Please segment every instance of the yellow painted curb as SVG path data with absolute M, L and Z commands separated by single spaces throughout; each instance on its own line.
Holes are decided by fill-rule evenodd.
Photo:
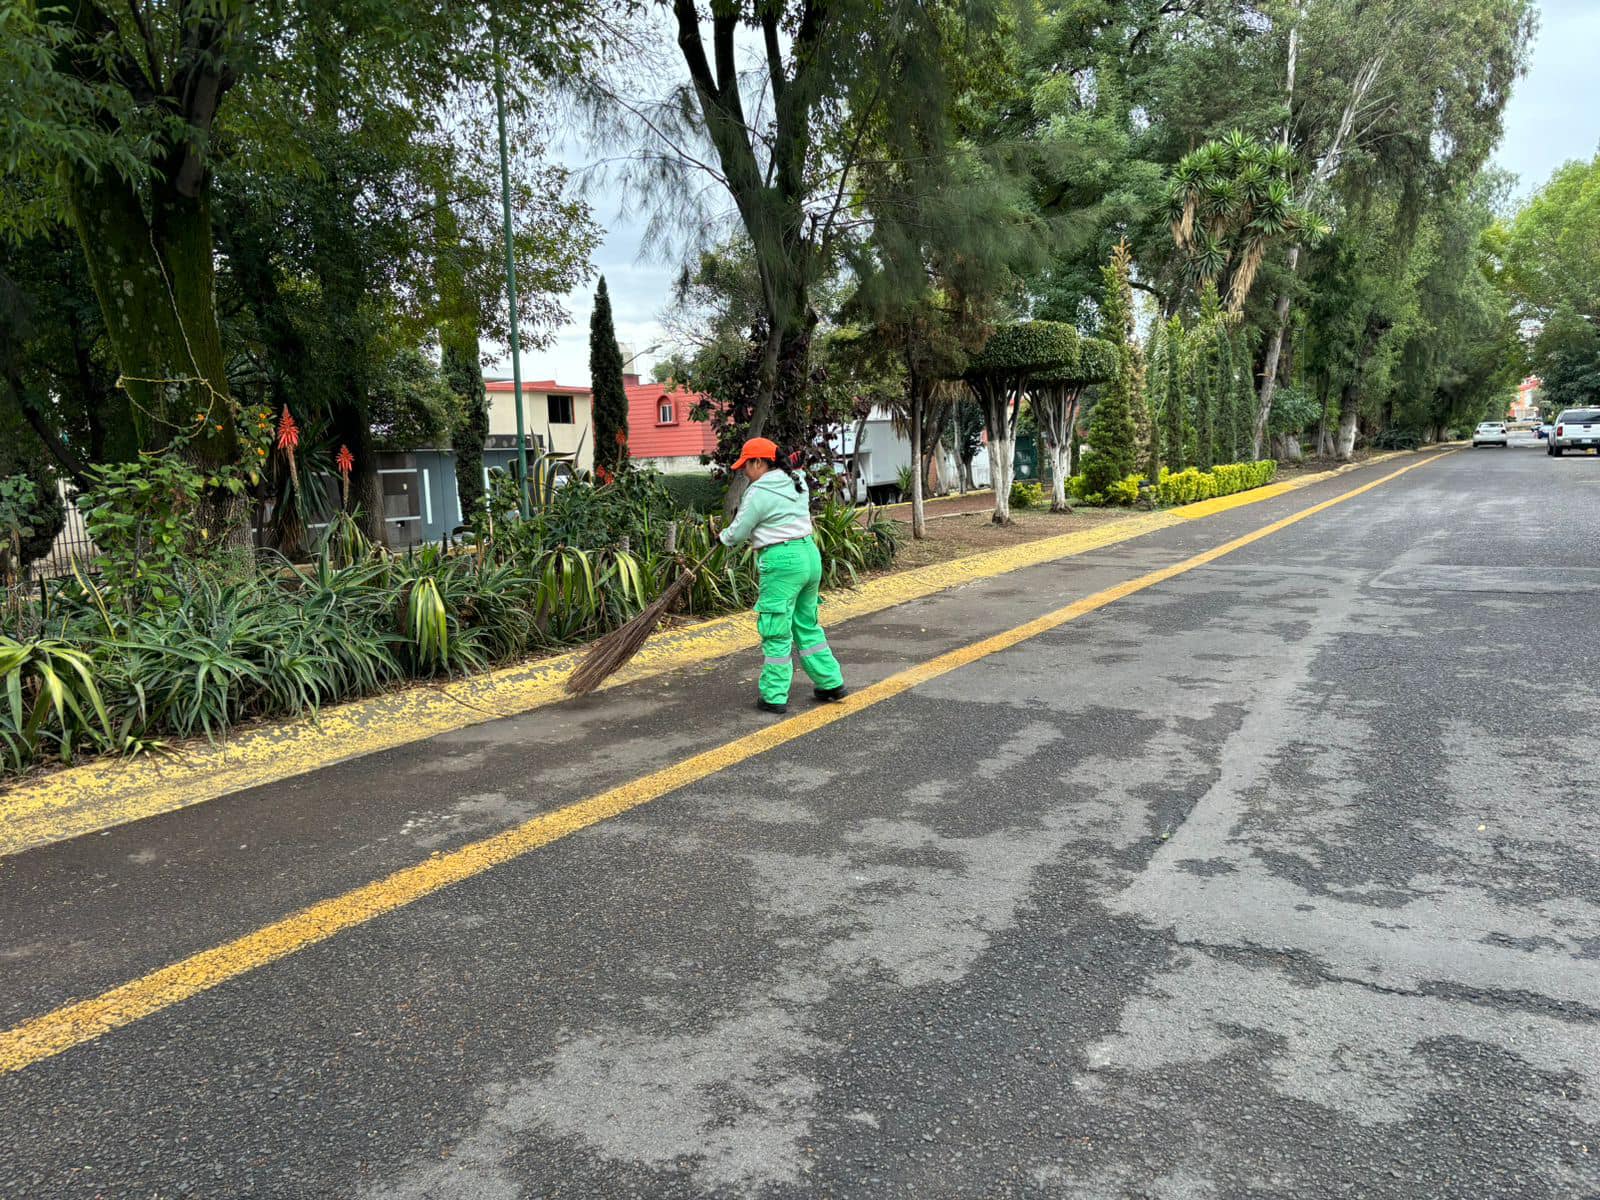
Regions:
M 319 902 L 226 943 L 202 951 L 86 999 L 73 1002 L 0 1032 L 0 1075 L 21 1070 L 194 997 L 202 993 L 601 822 L 609 820 L 839 721 L 927 682 L 1008 649 L 1136 593 L 1206 565 L 1426 464 L 1422 460 L 1180 561 L 1104 589 L 1027 622 L 921 662 L 855 692 L 839 704 L 821 706 L 704 751 L 645 776 L 539 816 L 488 837 L 393 872 L 386 877 Z
M 248 730 L 214 746 L 204 746 L 176 758 L 102 759 L 67 768 L 16 786 L 0 798 L 0 857 L 125 824 L 485 722 L 521 714 L 566 699 L 562 687 L 578 656 L 565 654 L 464 679 L 388 693 L 327 708 L 315 719 L 296 719 Z M 830 594 L 824 614 L 831 626 L 976 581 L 1078 555 L 1225 510 L 1263 501 L 1348 471 L 1412 453 L 1402 452 L 1211 501 L 1114 520 L 1098 528 L 1065 534 L 872 579 L 854 590 Z M 758 646 L 753 614 L 741 613 L 658 634 L 605 687 L 621 686 Z

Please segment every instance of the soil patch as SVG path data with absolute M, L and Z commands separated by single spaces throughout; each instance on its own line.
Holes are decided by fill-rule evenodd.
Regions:
M 1131 517 L 1136 509 L 1085 509 L 1066 514 L 1013 510 L 1011 526 L 993 525 L 987 507 L 983 512 L 939 517 L 927 522 L 927 538 L 915 542 L 910 536 L 909 513 L 905 517 L 901 547 L 893 571 L 903 571 L 978 553 L 1092 528 Z

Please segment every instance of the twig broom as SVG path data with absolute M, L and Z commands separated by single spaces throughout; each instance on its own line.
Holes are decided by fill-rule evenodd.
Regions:
M 586 654 L 564 684 L 564 690 L 570 696 L 588 695 L 629 662 L 653 633 L 661 621 L 681 600 L 718 547 L 714 545 L 706 555 L 686 569 L 657 599 L 629 622 L 598 640 Z

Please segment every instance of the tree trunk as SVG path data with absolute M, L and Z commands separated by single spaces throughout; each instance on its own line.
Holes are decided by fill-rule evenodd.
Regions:
M 1072 511 L 1066 497 L 1067 460 L 1069 456 L 1069 446 L 1059 441 L 1050 446 L 1052 473 L 1052 494 L 1051 511 L 1059 513 Z
M 1359 391 L 1353 380 L 1341 390 L 1337 442 L 1335 449 L 1336 457 L 1341 461 L 1348 462 L 1353 460 L 1359 408 Z
M 235 460 L 237 445 L 214 297 L 212 228 L 207 201 L 182 197 L 159 183 L 153 189 L 149 221 L 137 193 L 108 170 L 95 179 L 74 173 L 68 190 L 72 210 L 110 342 L 146 446 L 161 447 L 180 429 L 196 431 L 190 449 L 201 465 L 216 466 Z
M 1010 511 L 1010 501 L 1015 465 L 1015 439 L 1008 436 L 999 440 L 996 450 L 999 472 L 995 485 L 995 510 L 992 522 L 999 525 L 1007 525 L 1011 524 Z
M 911 497 L 912 511 L 912 537 L 920 541 L 926 537 L 924 505 L 924 484 L 922 466 L 922 429 L 925 400 L 918 381 L 914 376 L 909 384 L 911 457 L 912 461 Z
M 205 192 L 194 198 L 180 195 L 160 179 L 152 185 L 148 220 L 140 196 L 109 169 L 96 177 L 73 171 L 67 187 L 73 222 L 83 246 L 91 280 L 142 442 L 148 447 L 166 446 L 179 431 L 190 434 L 186 452 L 202 468 L 216 468 L 237 461 L 238 443 L 215 306 L 212 228 Z M 204 499 L 198 514 L 199 530 L 217 545 L 247 540 L 246 501 L 220 488 Z
M 809 312 L 801 327 L 784 333 L 769 333 L 764 343 L 756 377 L 756 397 L 753 403 L 746 438 L 768 437 L 789 454 L 807 448 L 799 444 L 789 444 L 814 432 L 806 427 L 804 419 L 811 331 L 816 323 L 816 315 Z M 733 475 L 724 504 L 724 516 L 731 521 L 749 481 L 741 475 Z
M 986 423 L 994 498 L 993 523 L 1000 525 L 1010 525 L 1010 494 L 1011 478 L 1014 467 L 1014 446 L 1010 399 L 1003 390 L 991 387 L 981 399 Z
M 856 421 L 852 442 L 851 463 L 849 475 L 851 493 L 850 498 L 851 503 L 857 502 L 859 492 L 864 493 L 865 489 L 861 487 L 861 446 L 864 429 L 870 415 L 870 410 Z
M 65 444 L 30 397 L 25 392 L 17 372 L 7 372 L 6 383 L 14 404 L 54 460 L 60 472 L 68 476 L 78 490 L 87 490 L 91 485 L 83 464 Z
M 1275 301 L 1273 327 L 1269 337 L 1261 381 L 1257 409 L 1252 431 L 1252 456 L 1259 460 L 1270 416 L 1291 302 L 1291 294 L 1285 289 Z M 1289 249 L 1288 268 L 1291 280 L 1295 277 L 1302 248 L 1297 244 Z

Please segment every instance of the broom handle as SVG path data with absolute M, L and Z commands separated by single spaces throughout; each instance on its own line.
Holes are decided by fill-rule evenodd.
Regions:
M 718 544 L 709 550 L 695 562 L 687 568 L 687 573 L 697 575 L 708 564 L 711 557 L 722 547 Z

